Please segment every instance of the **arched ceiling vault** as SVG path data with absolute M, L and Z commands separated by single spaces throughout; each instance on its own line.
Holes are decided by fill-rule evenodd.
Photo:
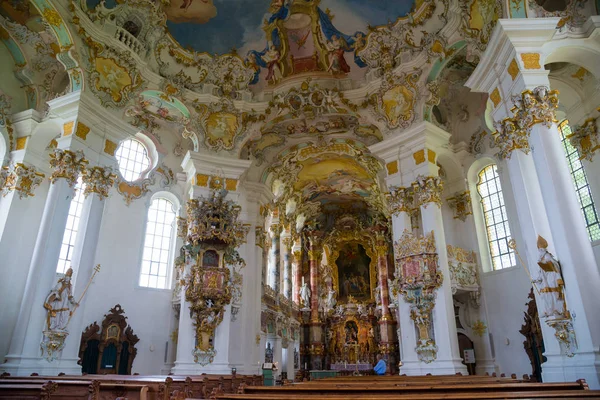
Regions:
M 264 181 L 271 187 L 274 195 L 274 202 L 281 219 L 290 224 L 298 231 L 306 224 L 317 224 L 326 229 L 333 226 L 334 219 L 344 215 L 352 215 L 359 219 L 365 226 L 371 225 L 372 220 L 384 219 L 386 213 L 379 175 L 383 167 L 377 158 L 372 156 L 364 145 L 349 139 L 338 139 L 327 144 L 317 145 L 296 145 L 282 152 L 274 163 L 267 168 L 263 176 Z

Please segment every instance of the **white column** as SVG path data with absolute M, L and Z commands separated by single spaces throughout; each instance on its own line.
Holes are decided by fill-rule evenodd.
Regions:
M 551 128 L 547 128 L 541 124 L 534 125 L 530 143 L 533 148 L 533 159 L 536 168 L 543 201 L 548 212 L 548 220 L 554 241 L 550 243 L 549 250 L 554 253 L 561 263 L 565 286 L 567 305 L 574 317 L 573 322 L 578 344 L 577 355 L 572 358 L 547 352 L 548 361 L 544 364 L 543 373 L 544 379 L 551 381 L 571 380 L 575 376 L 586 379 L 591 386 L 600 388 L 600 354 L 598 350 L 600 343 L 600 319 L 598 315 L 598 304 L 600 304 L 600 272 L 586 231 L 583 217 L 576 196 L 556 126 L 553 122 Z
M 434 374 L 453 374 L 460 372 L 467 375 L 467 368 L 462 364 L 459 352 L 458 342 L 451 286 L 451 280 L 446 249 L 446 243 L 441 210 L 437 203 L 432 202 L 421 205 L 421 213 L 424 233 L 434 232 L 436 247 L 438 254 L 438 267 L 443 275 L 443 284 L 436 292 L 435 306 L 432 313 L 435 339 L 438 350 L 436 361 L 422 367 L 423 371 L 430 371 Z
M 285 350 L 285 371 L 287 374 L 287 379 L 293 381 L 295 373 L 294 368 L 294 342 L 289 340 L 287 348 Z
M 278 369 L 273 376 L 280 377 L 282 371 L 285 367 L 283 363 L 283 356 L 282 341 L 281 337 L 278 336 L 274 334 L 270 341 L 272 343 L 273 353 L 273 362 L 276 363 Z
M 74 283 L 73 288 L 73 294 L 76 300 L 79 300 L 87 286 L 94 271 L 94 263 L 96 256 L 96 250 L 101 227 L 105 201 L 96 193 L 92 193 L 85 201 L 81 217 L 81 221 L 77 236 L 77 241 L 72 260 L 72 267 L 74 271 L 73 278 Z M 88 298 L 84 296 L 79 303 L 79 307 L 73 315 L 69 325 L 69 332 L 61 358 L 61 364 L 66 364 L 72 369 L 77 369 L 81 374 L 81 366 L 77 365 L 79 358 L 79 351 L 81 335 L 85 327 L 85 323 L 83 319 L 85 304 Z
M 35 191 L 35 196 L 27 198 L 20 198 L 18 192 L 12 191 L 4 197 L 0 196 L 0 251 L 2 268 L 5 272 L 0 280 L 0 291 L 3 295 L 2 304 L 0 308 L 0 360 L 4 360 L 9 348 L 18 317 L 28 276 L 28 271 L 31 261 L 32 254 L 31 250 L 35 245 L 50 183 L 46 180 Z
M 400 374 L 419 374 L 412 371 L 419 368 L 420 361 L 416 352 L 417 338 L 414 324 L 410 317 L 410 304 L 404 301 L 403 297 L 399 294 L 397 299 L 399 306 L 396 313 L 398 324 L 398 335 L 400 355 L 400 360 L 402 363 L 400 370 Z M 394 243 L 397 243 L 405 230 L 412 232 L 410 215 L 405 211 L 400 211 L 392 216 L 392 227 Z
M 194 326 L 194 322 L 190 314 L 189 304 L 185 298 L 185 289 L 183 288 L 181 292 L 180 309 L 176 359 L 174 368 L 172 369 L 172 373 L 176 375 L 185 375 L 198 373 L 199 365 L 194 363 L 193 351 L 196 345 Z M 184 277 L 189 273 L 189 267 L 188 270 L 184 271 Z
M 74 192 L 68 181 L 64 179 L 58 179 L 50 188 L 46 202 L 33 254 L 21 307 L 5 363 L 0 366 L 0 370 L 8 372 L 12 375 L 29 375 L 34 372 L 42 374 L 54 374 L 57 370 L 57 361 L 50 363 L 40 357 L 40 343 L 42 339 L 42 333 L 45 328 L 46 312 L 43 306 L 46 297 L 56 282 L 56 267 L 69 208 Z M 67 370 L 59 371 L 69 374 L 80 373 L 80 369 Z

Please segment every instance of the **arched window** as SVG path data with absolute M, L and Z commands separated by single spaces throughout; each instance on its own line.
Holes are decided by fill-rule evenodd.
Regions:
M 71 267 L 71 263 L 79 226 L 83 205 L 85 199 L 83 193 L 85 189 L 85 185 L 82 181 L 82 177 L 79 177 L 75 187 L 75 194 L 71 201 L 68 214 L 67 221 L 62 242 L 57 267 L 57 273 L 61 273 L 64 274 Z
M 146 230 L 142 260 L 142 264 L 139 285 L 145 287 L 164 289 L 169 289 L 169 282 L 174 241 L 176 213 L 172 202 L 162 197 L 158 197 L 153 199 L 148 211 Z
M 477 184 L 477 190 L 481 198 L 481 202 L 492 264 L 494 270 L 502 269 L 516 265 L 515 254 L 508 246 L 511 235 L 499 176 L 497 172 L 497 166 L 493 164 L 484 168 L 479 174 L 479 180 Z
M 143 173 L 148 170 L 151 164 L 146 148 L 139 140 L 133 139 L 127 139 L 120 144 L 115 154 L 119 166 L 119 170 L 124 179 L 130 182 L 135 181 L 141 178 Z
M 586 224 L 587 231 L 591 241 L 600 240 L 600 223 L 591 192 L 585 171 L 581 162 L 578 150 L 573 146 L 568 138 L 572 132 L 567 120 L 563 120 L 558 126 L 563 146 L 567 159 L 569 168 L 577 196 Z

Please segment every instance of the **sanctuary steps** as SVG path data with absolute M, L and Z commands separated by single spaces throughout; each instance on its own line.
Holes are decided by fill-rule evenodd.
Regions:
M 242 384 L 257 387 L 262 384 L 262 376 L 230 375 L 212 375 L 180 376 L 172 375 L 168 376 L 116 375 L 47 376 L 14 377 L 3 374 L 0 378 L 0 399 L 37 399 L 112 400 L 119 398 L 130 400 L 178 400 L 188 398 L 209 398 L 213 393 L 235 393 Z
M 372 376 L 323 379 L 316 381 L 292 384 L 281 387 L 240 387 L 238 394 L 218 394 L 216 399 L 325 399 L 329 400 L 356 399 L 543 399 L 600 398 L 600 391 L 591 391 L 584 380 L 565 383 L 539 383 L 511 378 L 480 376 L 392 376 L 378 377 Z

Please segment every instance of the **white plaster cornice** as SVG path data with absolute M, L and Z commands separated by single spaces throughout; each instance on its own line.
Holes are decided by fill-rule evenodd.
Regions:
M 405 149 L 411 153 L 425 147 L 430 148 L 433 150 L 448 146 L 451 134 L 431 123 L 427 121 L 423 121 L 384 140 L 369 147 L 371 153 L 388 162 L 398 158 L 401 152 Z
M 247 160 L 243 160 L 221 156 L 203 153 L 188 151 L 183 160 L 181 166 L 187 174 L 189 180 L 197 174 L 216 175 L 232 179 L 240 179 L 243 174 L 251 165 L 253 161 Z

